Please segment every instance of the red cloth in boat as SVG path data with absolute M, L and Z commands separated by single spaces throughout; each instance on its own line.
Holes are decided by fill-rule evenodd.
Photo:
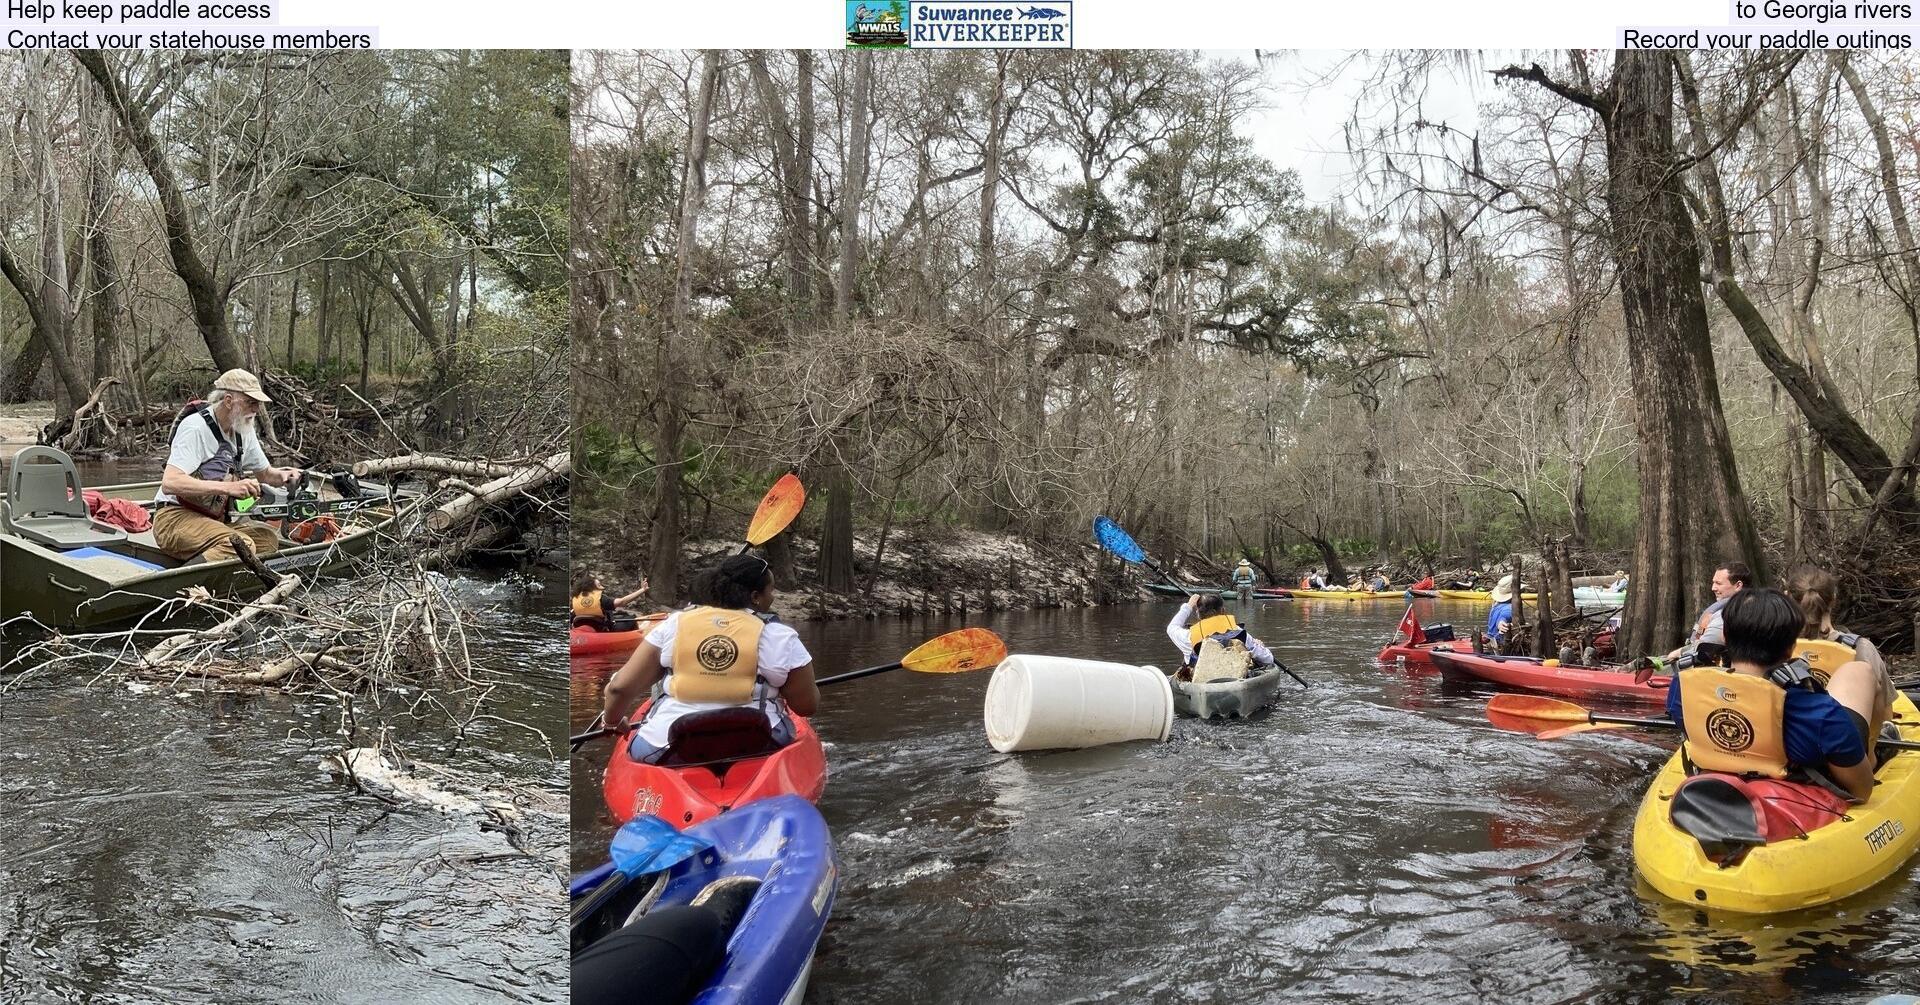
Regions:
M 151 529 L 152 523 L 151 515 L 137 503 L 131 500 L 105 497 L 96 490 L 85 490 L 83 494 L 90 516 L 96 521 L 118 527 L 130 533 L 140 533 Z

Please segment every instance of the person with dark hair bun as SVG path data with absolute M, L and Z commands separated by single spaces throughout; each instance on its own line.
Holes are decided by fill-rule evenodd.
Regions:
M 789 713 L 810 717 L 817 710 L 818 694 L 811 657 L 795 631 L 770 612 L 776 589 L 768 561 L 754 554 L 734 555 L 694 579 L 695 607 L 671 614 L 648 633 L 632 655 L 609 680 L 603 695 L 605 722 L 620 723 L 664 676 L 665 692 L 650 707 L 640 728 L 633 730 L 630 750 L 635 759 L 656 764 L 666 753 L 672 724 L 682 716 L 732 707 L 759 707 L 765 712 L 774 741 L 784 745 L 794 738 Z
M 1806 620 L 1786 593 L 1768 588 L 1747 588 L 1731 594 L 1721 610 L 1729 668 L 1698 666 L 1680 670 L 1667 694 L 1668 716 L 1685 726 L 1688 758 L 1698 769 L 1784 778 L 1803 771 L 1823 775 L 1861 801 L 1869 797 L 1874 784 L 1869 739 L 1875 735 L 1876 675 L 1865 662 L 1854 661 L 1837 668 L 1823 689 L 1802 662 L 1789 662 Z
M 1718 664 L 1724 656 L 1725 646 L 1722 612 L 1725 605 L 1736 592 L 1753 585 L 1753 572 L 1743 561 L 1728 561 L 1716 567 L 1709 586 L 1716 600 L 1703 610 L 1685 644 L 1676 648 L 1665 657 L 1667 662 L 1677 662 L 1681 668 L 1698 664 Z
M 1891 720 L 1896 688 L 1883 657 L 1871 640 L 1833 625 L 1833 616 L 1839 605 L 1839 584 L 1837 578 L 1827 571 L 1811 565 L 1800 565 L 1790 572 L 1787 590 L 1807 619 L 1801 637 L 1837 642 L 1853 650 L 1855 657 L 1872 667 L 1878 677 L 1878 703 L 1874 721 Z

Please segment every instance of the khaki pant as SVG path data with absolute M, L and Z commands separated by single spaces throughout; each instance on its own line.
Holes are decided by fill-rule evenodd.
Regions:
M 274 529 L 258 521 L 242 520 L 229 525 L 179 505 L 166 505 L 159 508 L 154 518 L 152 531 L 158 548 L 175 558 L 185 560 L 200 556 L 210 563 L 237 558 L 229 538 L 235 532 L 246 537 L 258 557 L 274 555 L 279 547 L 279 537 Z

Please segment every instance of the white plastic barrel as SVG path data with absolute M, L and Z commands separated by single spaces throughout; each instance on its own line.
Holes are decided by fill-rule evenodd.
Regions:
M 1155 668 L 1084 659 L 1016 654 L 1003 659 L 991 678 L 985 698 L 985 727 L 991 745 L 1000 752 L 1068 748 L 1075 749 L 1134 740 L 1166 741 L 1174 718 L 1172 690 L 1167 676 Z

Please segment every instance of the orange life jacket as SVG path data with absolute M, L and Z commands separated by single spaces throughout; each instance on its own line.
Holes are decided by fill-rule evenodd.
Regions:
M 701 606 L 680 614 L 675 638 L 671 671 L 666 684 L 668 694 L 681 701 L 743 704 L 751 700 L 758 675 L 758 642 L 766 624 L 750 612 Z
M 1685 745 L 1690 761 L 1703 770 L 1784 778 L 1790 771 L 1784 744 L 1784 718 L 1785 690 L 1772 680 L 1716 667 L 1695 667 L 1679 671 L 1674 684 L 1682 688 L 1682 716 L 1687 737 Z

